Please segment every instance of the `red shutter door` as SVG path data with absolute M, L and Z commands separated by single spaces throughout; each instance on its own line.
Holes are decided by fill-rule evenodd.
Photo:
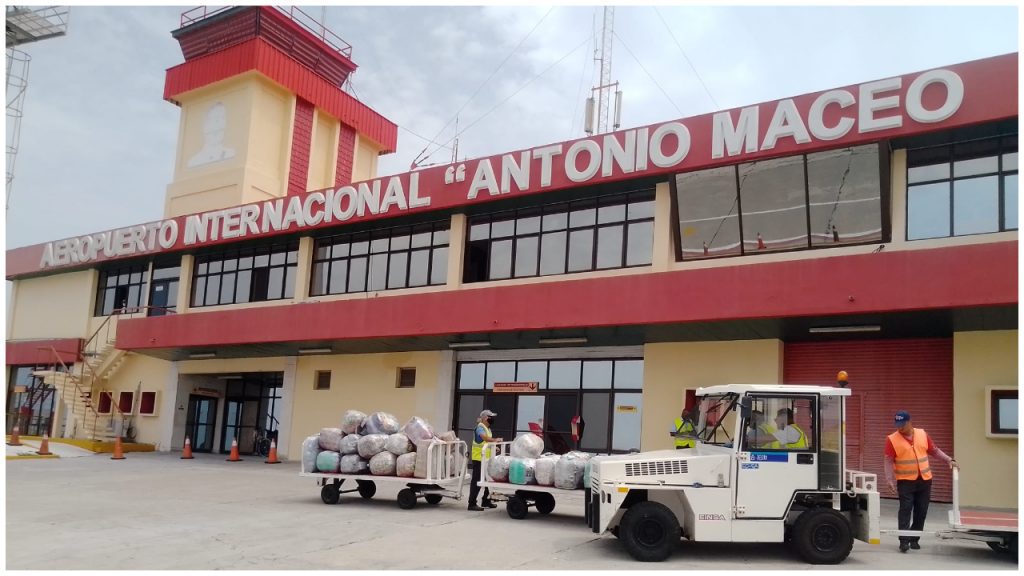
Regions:
M 887 435 L 894 431 L 893 416 L 900 408 L 910 412 L 915 426 L 926 430 L 937 446 L 948 454 L 953 455 L 953 360 L 951 339 L 908 339 L 892 340 L 802 343 L 785 344 L 784 383 L 834 385 L 838 371 L 847 370 L 853 397 L 847 405 L 847 467 L 878 474 L 879 489 L 883 496 L 894 497 L 884 479 L 883 455 Z M 951 476 L 947 467 L 932 459 L 933 480 L 932 501 L 951 502 Z

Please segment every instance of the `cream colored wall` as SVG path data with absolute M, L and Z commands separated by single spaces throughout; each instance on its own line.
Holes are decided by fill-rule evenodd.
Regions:
M 644 451 L 673 448 L 673 441 L 669 434 L 669 428 L 681 412 L 685 399 L 685 391 L 714 385 L 755 383 L 772 384 L 781 383 L 783 366 L 783 344 L 779 339 L 715 342 L 692 342 L 648 344 L 644 346 L 644 365 L 643 416 L 641 447 Z
M 206 211 L 284 196 L 286 191 L 295 97 L 256 73 L 247 73 L 194 91 L 180 97 L 181 113 L 178 145 L 173 182 L 168 185 L 165 200 L 165 217 Z M 223 104 L 227 114 L 222 147 L 233 151 L 232 157 L 190 167 L 190 161 L 201 153 L 208 138 L 204 133 L 209 111 L 218 102 Z
M 306 190 L 319 190 L 333 187 L 337 163 L 338 149 L 338 141 L 340 133 L 340 122 L 321 110 L 316 108 L 315 113 L 311 145 L 309 171 Z
M 87 338 L 94 308 L 98 273 L 94 270 L 81 271 L 15 281 L 17 288 L 16 297 L 10 308 L 11 319 L 7 340 L 17 340 L 43 338 Z
M 441 352 L 406 352 L 396 353 L 299 357 L 297 367 L 292 422 L 289 432 L 288 452 L 293 460 L 301 459 L 301 441 L 325 427 L 339 427 L 345 410 L 354 409 L 365 412 L 384 411 L 395 415 L 403 425 L 413 416 L 425 417 L 438 431 L 446 429 L 450 422 L 434 421 L 434 413 L 443 413 L 436 397 L 439 375 L 444 368 L 443 359 L 447 357 L 450 364 L 452 356 Z M 409 389 L 396 388 L 398 368 L 416 368 L 416 387 Z M 314 390 L 315 372 L 324 370 L 332 371 L 330 390 Z
M 962 506 L 1017 508 L 1018 470 L 1018 440 L 1014 438 L 986 438 L 988 419 L 986 408 L 986 387 L 992 386 L 1018 388 L 1018 332 L 1014 330 L 997 331 L 954 332 L 954 445 L 950 455 L 956 458 L 961 467 L 960 480 L 960 497 Z
M 352 181 L 356 182 L 373 179 L 377 176 L 377 164 L 380 150 L 371 142 L 363 138 L 357 134 L 355 150 L 355 156 L 353 162 L 353 170 Z
M 264 357 L 258 358 L 211 359 L 205 360 L 184 360 L 178 362 L 178 373 L 184 375 L 191 374 L 227 374 L 253 372 L 284 372 L 286 357 Z
M 133 409 L 134 421 L 137 432 L 137 441 L 155 444 L 158 450 L 164 450 L 168 448 L 161 445 L 161 411 L 165 402 L 174 402 L 175 390 L 167 390 L 168 376 L 172 369 L 172 362 L 132 353 L 127 353 L 124 363 L 104 382 L 98 388 L 114 392 L 113 397 L 116 403 L 118 396 L 117 392 L 126 391 L 135 392 L 138 387 L 140 394 L 136 396 Z M 156 416 L 142 416 L 138 414 L 141 392 L 157 391 Z
M 675 260 L 675 256 L 672 232 L 671 188 L 668 182 L 657 184 L 655 194 L 655 217 L 653 237 L 652 270 L 657 271 L 664 271 L 670 269 Z

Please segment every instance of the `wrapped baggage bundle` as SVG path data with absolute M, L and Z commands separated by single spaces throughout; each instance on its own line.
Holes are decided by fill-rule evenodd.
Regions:
M 319 439 L 319 445 L 322 450 L 340 452 L 340 444 L 344 434 L 340 428 L 324 428 L 320 430 Z
M 492 480 L 496 482 L 507 482 L 509 478 L 510 467 L 511 463 L 511 456 L 499 455 L 491 458 L 488 462 L 488 467 L 487 471 Z
M 366 417 L 365 413 L 357 410 L 349 410 L 345 412 L 342 421 L 341 430 L 346 434 L 357 434 L 362 426 L 363 422 Z
M 402 428 L 402 432 L 413 442 L 424 441 L 429 440 L 434 437 L 434 431 L 431 425 L 425 419 L 415 416 Z
M 555 466 L 559 459 L 559 455 L 546 454 L 535 460 L 535 478 L 538 485 L 545 486 L 553 486 L 554 482 L 554 472 Z
M 394 415 L 384 412 L 375 412 L 364 419 L 360 433 L 361 435 L 381 434 L 390 435 L 400 431 L 401 426 L 398 420 Z
M 428 459 L 432 460 L 429 464 L 433 476 L 436 477 L 443 473 L 444 465 L 444 451 L 439 448 L 430 451 L 430 446 L 440 446 L 444 443 L 432 437 L 430 440 L 416 442 L 416 451 L 415 478 L 428 478 Z
M 594 456 L 588 459 L 587 458 L 584 472 L 583 487 L 586 488 L 590 487 L 591 483 L 590 482 L 592 465 L 596 462 L 605 457 L 603 456 Z
M 396 455 L 388 451 L 382 451 L 371 458 L 369 462 L 369 470 L 372 475 L 379 476 L 395 476 L 397 459 Z
M 553 484 L 556 488 L 572 490 L 581 488 L 586 464 L 588 457 L 584 457 L 585 453 L 577 452 L 576 451 L 567 453 L 561 457 L 555 466 L 554 473 L 554 480 Z
M 417 452 L 411 452 L 401 455 L 396 458 L 396 475 L 400 477 L 405 477 L 409 478 L 414 477 L 417 456 Z
M 399 456 L 414 451 L 415 447 L 406 434 L 399 432 L 388 436 L 385 445 L 385 449 L 396 456 Z
M 316 458 L 316 467 L 318 472 L 333 473 L 338 473 L 341 456 L 338 452 L 330 451 L 321 451 Z
M 371 434 L 362 436 L 358 441 L 357 448 L 359 456 L 366 460 L 368 460 L 374 456 L 384 451 L 388 436 L 385 434 Z
M 351 454 L 347 455 L 341 456 L 339 467 L 340 472 L 344 474 L 364 474 L 369 470 L 368 461 L 362 458 L 357 454 Z
M 520 434 L 512 443 L 511 448 L 511 455 L 513 458 L 536 459 L 542 454 L 544 447 L 544 440 L 532 433 Z
M 319 447 L 319 435 L 313 435 L 308 437 L 303 441 L 302 448 L 302 472 L 307 473 L 311 473 L 316 472 L 316 461 L 318 454 L 322 451 Z
M 343 455 L 357 454 L 358 450 L 358 443 L 361 438 L 360 434 L 351 434 L 343 437 L 340 443 L 340 447 L 339 452 Z
M 510 462 L 509 473 L 509 482 L 521 485 L 532 484 L 536 484 L 535 473 L 535 468 L 536 460 L 532 458 L 522 458 L 512 457 Z
M 449 430 L 435 437 L 445 442 L 453 442 L 458 440 L 457 432 Z

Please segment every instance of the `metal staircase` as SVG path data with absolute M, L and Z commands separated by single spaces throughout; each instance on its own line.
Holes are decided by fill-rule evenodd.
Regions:
M 126 360 L 128 353 L 114 347 L 111 320 L 115 316 L 109 316 L 89 339 L 82 345 L 81 360 L 68 368 L 54 348 L 50 348 L 53 360 L 50 368 L 33 372 L 34 376 L 42 379 L 43 383 L 55 387 L 58 400 L 63 401 L 69 413 L 69 418 L 66 430 L 70 430 L 69 437 L 99 441 L 112 441 L 120 434 L 129 417 L 121 411 L 113 394 L 106 402 L 101 397 L 104 382 L 117 372 Z M 110 408 L 103 412 L 98 411 L 105 404 Z

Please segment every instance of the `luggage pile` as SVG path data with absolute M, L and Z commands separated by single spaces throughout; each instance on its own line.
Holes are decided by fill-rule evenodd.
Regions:
M 562 455 L 543 453 L 544 441 L 534 433 L 520 435 L 511 443 L 510 455 L 498 455 L 489 459 L 487 473 L 494 482 L 508 482 L 512 484 L 550 486 L 561 489 L 573 490 L 584 488 L 585 473 L 594 454 L 577 451 L 572 451 Z
M 442 450 L 429 450 L 431 445 L 458 440 L 455 432 L 449 431 L 438 436 L 431 425 L 423 418 L 414 415 L 403 427 L 394 415 L 384 412 L 375 412 L 368 415 L 356 410 L 349 410 L 343 415 L 340 428 L 323 428 L 320 432 L 305 439 L 302 446 L 302 471 L 308 473 L 344 474 L 427 478 L 429 473 L 434 480 L 440 475 L 454 477 L 462 467 L 459 453 L 455 450 L 446 464 Z M 430 462 L 432 453 L 434 462 Z

